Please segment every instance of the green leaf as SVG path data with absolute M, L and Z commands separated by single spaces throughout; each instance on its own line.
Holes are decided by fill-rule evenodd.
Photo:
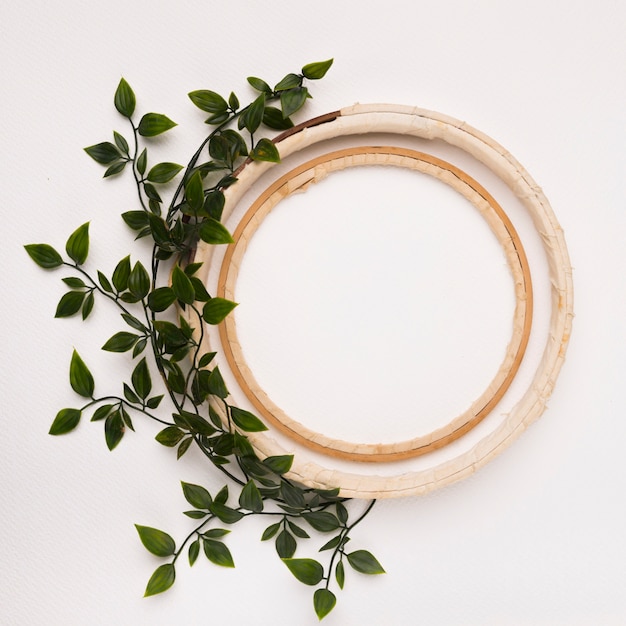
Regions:
M 242 508 L 252 511 L 256 513 L 263 511 L 264 506 L 262 497 L 256 485 L 253 480 L 249 480 L 242 490 L 239 499 L 239 503 Z
M 102 347 L 102 350 L 121 353 L 130 350 L 137 342 L 141 337 L 132 333 L 124 331 L 120 331 L 112 336 Z
M 304 539 L 310 538 L 310 535 L 303 529 L 301 527 L 290 521 L 288 521 L 288 525 L 291 531 L 296 537 Z
M 185 198 L 189 206 L 194 213 L 196 213 L 202 209 L 204 202 L 204 194 L 202 177 L 200 171 L 196 171 L 185 183 Z
M 176 300 L 176 295 L 171 287 L 160 287 L 151 292 L 148 297 L 148 305 L 153 312 L 162 312 L 171 306 Z
M 308 89 L 303 87 L 287 90 L 282 92 L 280 98 L 282 113 L 285 118 L 289 117 L 303 106 L 308 96 Z
M 365 550 L 358 550 L 346 555 L 348 561 L 352 568 L 361 573 L 371 575 L 382 574 L 386 572 L 376 558 L 369 552 Z
M 338 586 L 342 589 L 344 588 L 345 580 L 345 569 L 342 561 L 339 561 L 336 567 L 335 576 Z
M 63 265 L 62 257 L 59 254 L 53 247 L 47 244 L 30 244 L 23 246 L 31 259 L 39 266 L 45 269 L 51 269 Z
M 138 260 L 135 264 L 129 276 L 128 283 L 128 289 L 137 299 L 143 299 L 148 293 L 150 289 L 150 278 L 147 271 L 143 265 Z
M 204 536 L 215 539 L 216 538 L 220 538 L 230 534 L 231 531 L 227 529 L 215 528 L 210 529 L 204 533 Z
M 281 91 L 299 87 L 302 81 L 302 76 L 292 73 L 285 75 L 285 77 L 274 86 L 274 91 Z
M 337 502 L 335 506 L 338 519 L 342 524 L 346 524 L 348 520 L 348 512 L 345 506 L 341 502 Z
M 274 537 L 281 528 L 281 523 L 280 522 L 272 524 L 265 529 L 261 538 L 261 541 L 265 541 L 270 539 Z
M 263 464 L 271 470 L 277 474 L 284 474 L 290 470 L 293 463 L 294 457 L 293 455 L 280 455 L 278 456 L 270 456 L 263 460 Z
M 224 523 L 229 524 L 237 523 L 245 515 L 239 511 L 238 511 L 218 502 L 214 501 L 209 510 Z
M 95 299 L 93 294 L 93 290 L 87 293 L 84 301 L 82 309 L 82 316 L 83 320 L 87 319 L 93 309 Z
M 228 110 L 228 104 L 224 98 L 215 92 L 208 90 L 197 90 L 189 93 L 188 95 L 195 106 L 206 112 L 213 113 L 221 113 Z
M 163 114 L 153 113 L 146 113 L 141 119 L 138 128 L 139 134 L 145 137 L 152 137 L 163 133 L 176 126 L 177 124 Z
M 279 151 L 275 145 L 270 139 L 262 138 L 250 153 L 250 157 L 254 160 L 259 161 L 279 163 L 280 159 Z
M 266 82 L 259 78 L 255 77 L 248 77 L 247 82 L 256 90 L 264 93 L 268 95 L 272 95 L 272 90 L 270 86 Z
M 135 94 L 130 86 L 124 78 L 121 78 L 115 93 L 114 100 L 114 104 L 119 113 L 128 118 L 130 118 L 135 110 L 136 102 Z
M 72 355 L 70 366 L 70 383 L 75 392 L 84 397 L 89 398 L 93 398 L 94 388 L 94 380 L 92 375 L 88 368 L 75 349 Z
M 178 427 L 174 426 L 168 426 L 157 434 L 155 438 L 159 443 L 165 446 L 170 447 L 175 447 L 181 440 L 184 436 L 184 433 Z
M 79 265 L 83 264 L 86 260 L 89 248 L 89 223 L 87 222 L 74 231 L 70 236 L 66 244 L 66 251 L 70 258 L 76 262 Z
M 175 583 L 175 567 L 173 563 L 169 563 L 161 565 L 157 568 L 151 577 L 147 585 L 144 597 L 146 597 L 161 593 L 169 589 Z
M 191 543 L 189 547 L 188 554 L 189 566 L 193 566 L 197 559 L 199 555 L 200 544 L 200 540 L 196 539 Z
M 203 538 L 203 545 L 205 554 L 210 561 L 220 566 L 234 568 L 235 566 L 232 556 L 227 546 L 222 542 L 211 539 Z
M 304 507 L 305 503 L 304 495 L 302 489 L 286 481 L 281 481 L 281 493 L 286 503 L 291 507 L 300 508 Z
M 249 106 L 245 113 L 244 124 L 245 128 L 253 135 L 259 127 L 262 121 L 265 107 L 265 93 L 261 93 Z
M 275 547 L 278 554 L 281 559 L 291 558 L 295 553 L 297 547 L 297 543 L 293 536 L 287 530 L 282 530 L 276 538 Z
M 87 292 L 81 291 L 70 291 L 62 296 L 57 306 L 55 314 L 55 318 L 62 318 L 71 316 L 77 313 L 80 310 Z
M 128 286 L 128 282 L 131 270 L 130 255 L 120 260 L 120 261 L 115 268 L 112 277 L 112 281 L 115 288 L 119 292 L 126 290 Z
M 127 160 L 122 160 L 115 162 L 108 167 L 105 172 L 103 176 L 105 178 L 121 173 L 124 169 L 127 163 Z
M 202 240 L 209 244 L 216 245 L 233 243 L 234 241 L 228 230 L 217 220 L 210 217 L 204 220 L 201 224 L 199 232 L 199 235 Z
M 121 214 L 122 218 L 127 225 L 132 229 L 137 231 L 146 228 L 149 224 L 149 220 L 148 215 L 145 211 L 141 210 L 131 210 Z
M 87 154 L 97 162 L 103 165 L 108 165 L 116 161 L 122 157 L 122 155 L 117 146 L 110 142 L 103 142 L 87 147 L 84 149 Z
M 229 393 L 226 386 L 220 371 L 218 367 L 215 367 L 211 372 L 208 379 L 208 385 L 209 393 L 213 395 L 217 396 L 223 399 L 227 397 Z
M 293 127 L 294 125 L 292 121 L 289 117 L 284 117 L 282 111 L 276 107 L 266 106 L 263 117 L 263 123 L 270 128 L 277 130 L 286 130 Z
M 138 172 L 143 176 L 146 170 L 147 166 L 147 150 L 148 149 L 144 148 L 137 159 L 136 163 Z
M 121 134 L 115 131 L 113 133 L 116 146 L 120 149 L 120 151 L 127 155 L 129 154 L 129 146 L 127 141 Z
M 108 293 L 113 293 L 113 287 L 112 287 L 110 282 L 106 276 L 100 271 L 98 270 L 97 275 L 98 273 L 98 278 L 100 285 L 101 285 L 103 290 Z
M 188 438 L 183 440 L 179 446 L 177 453 L 177 459 L 180 459 L 187 451 L 191 445 L 192 441 L 193 443 L 193 439 L 194 438 L 190 437 Z
M 330 540 L 321 547 L 319 548 L 319 552 L 320 552 L 336 548 L 339 544 L 341 542 L 342 536 L 341 534 L 340 534 Z
M 320 62 L 316 62 L 305 65 L 302 69 L 302 73 L 304 77 L 311 80 L 315 80 L 323 78 L 332 65 L 333 63 L 333 58 L 325 61 Z
M 113 404 L 105 404 L 96 409 L 90 421 L 99 421 L 107 417 L 110 413 L 113 408 Z
M 228 103 L 230 109 L 236 111 L 239 107 L 240 105 L 239 100 L 234 92 L 231 92 L 229 96 Z
M 237 305 L 237 303 L 216 296 L 204 304 L 203 311 L 203 318 L 208 324 L 215 325 L 221 322 Z
M 195 300 L 195 291 L 190 279 L 178 265 L 174 265 L 172 273 L 172 288 L 177 299 L 186 304 L 192 304 Z
M 208 510 L 213 501 L 208 491 L 203 486 L 182 482 L 181 482 L 183 493 L 185 498 L 190 504 L 198 509 Z
M 107 417 L 105 421 L 105 439 L 107 447 L 111 451 L 117 446 L 123 437 L 125 430 L 124 419 L 123 421 L 121 410 L 117 410 Z
M 315 591 L 314 596 L 314 608 L 318 618 L 321 620 L 332 611 L 336 604 L 336 596 L 329 590 L 325 588 L 320 588 Z
M 141 359 L 132 372 L 131 379 L 134 389 L 139 397 L 144 401 L 148 396 L 152 388 L 152 382 L 148 366 L 145 357 Z
M 315 511 L 313 512 L 307 512 L 302 514 L 302 517 L 316 530 L 323 532 L 331 532 L 339 528 L 340 524 L 336 516 L 326 511 Z
M 175 163 L 168 162 L 164 162 L 156 165 L 150 169 L 147 176 L 147 180 L 154 183 L 167 183 L 179 173 L 183 166 Z
M 249 432 L 259 432 L 267 430 L 267 428 L 260 419 L 250 412 L 236 407 L 231 407 L 231 416 L 234 423 L 242 430 Z
M 53 422 L 49 431 L 49 434 L 54 435 L 59 435 L 67 433 L 75 429 L 79 422 L 81 417 L 81 410 L 70 408 L 65 408 L 58 412 Z
M 324 573 L 322 565 L 314 559 L 306 558 L 284 558 L 283 561 L 294 576 L 301 582 L 308 585 L 316 585 L 322 580 Z
M 138 533 L 142 543 L 147 550 L 153 554 L 160 557 L 165 557 L 173 555 L 176 550 L 176 546 L 172 537 L 163 531 L 153 528 L 135 524 Z
M 86 285 L 83 280 L 77 277 L 68 277 L 61 279 L 65 284 L 72 289 L 79 289 L 86 288 Z

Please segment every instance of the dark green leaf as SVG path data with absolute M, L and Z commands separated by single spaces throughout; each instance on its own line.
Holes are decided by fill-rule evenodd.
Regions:
M 274 143 L 270 139 L 262 138 L 250 153 L 250 156 L 253 160 L 258 161 L 272 162 L 276 163 L 280 162 L 280 157 L 279 152 Z
M 227 111 L 217 113 L 213 114 L 205 120 L 205 123 L 215 125 L 219 125 L 228 120 L 229 118 L 229 112 Z
M 180 442 L 184 435 L 183 431 L 181 431 L 178 427 L 174 426 L 168 426 L 157 434 L 155 438 L 158 442 L 165 446 L 170 447 L 174 447 Z
M 265 107 L 265 93 L 261 93 L 255 100 L 254 102 L 250 104 L 245 114 L 244 125 L 247 130 L 253 135 L 259 127 L 263 119 L 263 115 Z
M 148 226 L 149 222 L 148 214 L 144 211 L 140 210 L 133 210 L 122 213 L 122 217 L 125 222 L 131 229 L 136 230 L 140 230 Z
M 134 329 L 140 332 L 145 333 L 147 332 L 147 328 L 135 317 L 127 313 L 122 313 L 121 316 L 128 325 Z
M 337 502 L 335 506 L 338 519 L 343 524 L 347 523 L 348 517 L 348 512 L 346 508 L 342 503 L 338 502 Z
M 95 300 L 92 290 L 86 296 L 83 304 L 82 311 L 82 316 L 83 320 L 87 319 L 93 309 L 94 304 Z
M 187 181 L 185 184 L 185 196 L 187 203 L 194 213 L 196 213 L 202 209 L 204 202 L 204 194 L 202 177 L 200 171 L 196 171 Z
M 281 528 L 281 523 L 280 522 L 272 524 L 265 529 L 261 538 L 261 541 L 265 541 L 270 539 L 274 537 Z
M 233 243 L 234 241 L 228 230 L 217 220 L 210 217 L 202 221 L 199 232 L 200 238 L 207 243 L 215 245 Z
M 106 276 L 100 271 L 98 271 L 98 279 L 101 286 L 104 291 L 108 293 L 113 293 L 113 287 L 112 287 L 110 282 Z
M 214 528 L 204 532 L 204 536 L 208 538 L 220 538 L 230 534 L 231 531 L 227 529 Z
M 176 126 L 177 124 L 164 115 L 156 113 L 147 113 L 141 118 L 138 128 L 139 134 L 145 137 L 152 137 L 160 134 Z
M 245 471 L 250 475 L 258 477 L 263 475 L 264 469 L 256 460 L 254 450 L 247 437 L 235 431 L 234 436 L 234 442 L 235 452 L 240 458 Z
M 112 451 L 119 443 L 123 437 L 125 430 L 124 422 L 122 416 L 121 411 L 115 411 L 105 419 L 105 439 L 108 449 Z
M 97 162 L 103 165 L 108 165 L 121 158 L 122 155 L 116 145 L 110 142 L 102 142 L 88 147 L 84 149 L 90 157 L 94 159 Z
M 208 379 L 208 385 L 209 393 L 213 395 L 217 396 L 223 399 L 227 397 L 229 392 L 226 387 L 225 383 L 221 374 L 218 367 L 215 367 L 211 372 Z
M 156 165 L 150 169 L 147 176 L 147 180 L 154 183 L 167 183 L 179 173 L 183 166 L 169 162 L 164 162 Z
M 81 416 L 81 410 L 70 408 L 65 408 L 58 412 L 53 422 L 49 431 L 49 434 L 54 435 L 59 435 L 67 433 L 73 430 L 79 423 Z
M 148 366 L 145 358 L 142 358 L 133 370 L 131 378 L 134 389 L 139 397 L 144 401 L 148 396 L 152 388 L 152 382 Z
M 320 552 L 336 548 L 339 544 L 341 542 L 342 536 L 341 534 L 340 534 L 330 540 L 321 547 L 319 549 Z
M 121 152 L 127 155 L 129 154 L 129 147 L 128 143 L 124 137 L 120 134 L 115 131 L 113 133 L 116 146 L 119 148 Z
M 297 509 L 304 507 L 305 503 L 304 495 L 302 490 L 296 486 L 286 481 L 281 481 L 281 493 L 286 504 Z
M 170 242 L 170 236 L 167 224 L 163 218 L 155 214 L 148 214 L 150 229 L 153 238 L 155 242 L 158 245 L 162 247 L 167 247 Z
M 203 545 L 205 554 L 210 561 L 220 566 L 233 568 L 235 565 L 231 554 L 227 546 L 222 542 L 204 538 L 203 541 Z
M 77 277 L 66 277 L 61 280 L 69 287 L 73 289 L 79 289 L 86 288 L 86 285 L 83 280 Z
M 282 111 L 276 107 L 266 106 L 263 117 L 263 123 L 270 128 L 277 130 L 286 130 L 295 126 L 289 117 L 283 117 Z
M 81 291 L 70 291 L 62 296 L 57 306 L 55 314 L 55 318 L 62 318 L 71 316 L 77 313 L 80 309 L 87 292 Z
M 175 567 L 173 563 L 168 563 L 158 567 L 153 574 L 148 582 L 144 597 L 146 597 L 161 593 L 169 589 L 175 583 Z
M 326 511 L 315 511 L 313 512 L 307 512 L 302 514 L 302 517 L 316 530 L 323 532 L 331 532 L 339 528 L 340 524 L 336 516 Z
M 177 453 L 177 459 L 180 459 L 187 451 L 191 445 L 192 441 L 193 443 L 193 439 L 194 438 L 190 437 L 188 438 L 183 440 L 180 444 Z
M 66 244 L 66 251 L 69 257 L 79 265 L 83 264 L 86 260 L 89 248 L 89 223 L 87 222 L 74 231 L 70 236 Z
M 268 95 L 272 95 L 272 90 L 270 86 L 266 82 L 259 78 L 255 77 L 248 77 L 247 81 L 254 89 L 258 91 L 263 92 Z
M 191 276 L 190 279 L 194 289 L 195 293 L 195 299 L 200 302 L 208 302 L 211 298 L 201 280 L 195 276 Z
M 258 513 L 262 511 L 264 507 L 263 500 L 257 486 L 252 479 L 246 483 L 246 484 L 242 490 L 239 499 L 239 503 L 242 508 Z
M 114 335 L 102 346 L 102 350 L 113 352 L 125 352 L 131 349 L 141 337 L 135 334 L 123 331 L 120 331 Z
M 138 172 L 143 176 L 146 170 L 147 166 L 147 150 L 148 149 L 144 148 L 137 159 L 136 163 Z
M 147 400 L 146 404 L 148 408 L 153 409 L 157 409 L 160 404 L 164 396 L 162 393 L 161 395 L 155 396 Z
M 189 511 L 185 511 L 184 514 L 188 517 L 192 519 L 202 519 L 206 518 L 209 514 L 205 511 L 195 510 L 191 510 Z
M 210 507 L 210 511 L 224 523 L 229 524 L 235 523 L 242 519 L 243 513 L 227 506 L 214 501 Z
M 197 107 L 206 112 L 213 113 L 222 113 L 228 109 L 228 104 L 224 98 L 215 92 L 208 90 L 197 90 L 189 93 L 188 96 Z
M 189 547 L 188 554 L 189 566 L 193 566 L 197 559 L 199 554 L 200 544 L 200 540 L 196 539 L 191 543 Z
M 203 308 L 203 319 L 209 324 L 215 325 L 221 322 L 237 305 L 237 303 L 221 298 L 216 297 L 206 302 Z
M 122 78 L 119 83 L 115 93 L 114 100 L 115 108 L 125 117 L 130 118 L 134 111 L 136 103 L 135 95 L 132 89 L 125 79 Z
M 94 380 L 92 375 L 88 368 L 75 349 L 72 355 L 70 366 L 70 383 L 75 392 L 84 397 L 91 398 L 93 397 L 94 389 Z
M 174 265 L 171 277 L 172 281 L 172 288 L 177 299 L 186 304 L 192 304 L 195 300 L 195 291 L 190 279 L 178 265 Z
M 385 571 L 376 558 L 369 552 L 365 550 L 358 550 L 346 555 L 348 561 L 352 568 L 361 573 L 372 575 L 385 573 Z
M 310 538 L 310 535 L 303 529 L 301 527 L 290 521 L 288 521 L 288 525 L 291 531 L 296 537 L 304 539 L 309 538 Z
M 141 299 L 147 295 L 150 289 L 150 278 L 147 271 L 143 265 L 138 260 L 135 264 L 129 276 L 128 283 L 128 289 L 136 298 Z
M 320 62 L 316 62 L 305 65 L 302 69 L 302 73 L 304 77 L 308 79 L 315 80 L 323 78 L 333 63 L 333 58 L 325 61 Z
M 124 425 L 125 425 L 129 428 L 134 431 L 134 429 L 131 418 L 129 414 L 126 410 L 122 404 L 119 409 L 120 414 L 121 414 Z M 106 426 L 106 421 L 105 423 L 105 428 Z
M 47 269 L 57 268 L 63 264 L 62 258 L 56 250 L 51 246 L 47 244 L 29 244 L 24 246 L 26 251 L 34 262 L 41 267 Z
M 239 100 L 234 92 L 231 92 L 229 96 L 228 104 L 231 109 L 232 110 L 236 111 L 239 107 L 240 105 Z
M 274 87 L 274 91 L 281 91 L 298 87 L 302 84 L 302 76 L 292 73 L 288 74 Z
M 263 460 L 263 464 L 269 468 L 269 469 L 277 474 L 284 474 L 290 470 L 294 459 L 293 455 L 280 455 L 278 456 L 270 456 Z
M 280 98 L 282 113 L 285 118 L 289 117 L 303 106 L 308 96 L 308 90 L 304 86 L 299 88 L 287 90 L 282 92 Z
M 321 620 L 332 611 L 336 604 L 336 596 L 329 590 L 325 588 L 320 588 L 315 591 L 314 596 L 314 607 L 317 617 Z
M 181 483 L 185 499 L 190 503 L 190 504 L 198 509 L 203 509 L 208 510 L 213 501 L 208 491 L 203 486 L 182 482 Z
M 225 202 L 225 198 L 223 192 L 218 190 L 211 192 L 206 195 L 203 208 L 209 216 L 217 221 L 221 219 Z
M 314 559 L 306 558 L 285 558 L 283 561 L 295 577 L 301 582 L 308 585 L 316 585 L 322 580 L 324 573 L 322 565 Z
M 98 421 L 103 419 L 107 417 L 110 413 L 114 406 L 110 404 L 105 404 L 96 409 L 90 421 Z
M 229 493 L 228 485 L 224 485 L 216 495 L 214 499 L 215 503 L 220 504 L 224 504 L 228 501 Z
M 296 540 L 287 530 L 282 530 L 276 538 L 275 547 L 278 554 L 281 559 L 290 558 L 294 556 L 297 546 Z
M 112 281 L 115 288 L 119 292 L 126 290 L 128 286 L 128 282 L 131 270 L 130 255 L 120 260 L 120 261 L 115 268 L 112 277 Z
M 250 412 L 236 407 L 231 407 L 231 417 L 234 423 L 242 430 L 248 432 L 259 432 L 267 430 L 267 428 L 260 419 Z
M 153 554 L 160 557 L 165 557 L 173 555 L 176 550 L 175 542 L 171 536 L 163 531 L 153 528 L 135 524 L 138 533 L 142 543 L 147 550 Z
M 115 162 L 108 167 L 102 177 L 107 178 L 116 175 L 122 172 L 127 164 L 127 160 L 122 160 Z
M 339 561 L 335 571 L 335 575 L 338 586 L 342 589 L 344 588 L 345 580 L 345 569 L 342 561 Z

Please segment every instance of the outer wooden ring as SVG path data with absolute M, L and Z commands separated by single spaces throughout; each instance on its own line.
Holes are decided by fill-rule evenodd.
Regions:
M 461 149 L 485 165 L 508 186 L 524 206 L 541 238 L 548 264 L 551 287 L 551 308 L 550 323 L 541 360 L 528 388 L 500 424 L 469 449 L 452 458 L 426 468 L 389 475 L 364 474 L 325 467 L 303 454 L 297 454 L 288 477 L 310 487 L 325 489 L 339 487 L 343 496 L 362 498 L 386 498 L 424 494 L 469 476 L 505 449 L 543 412 L 564 361 L 571 331 L 573 315 L 573 288 L 571 267 L 563 232 L 543 192 L 519 162 L 494 140 L 463 122 L 436 112 L 401 105 L 373 104 L 348 107 L 311 120 L 288 131 L 278 138 L 282 158 L 314 144 L 340 136 L 364 134 L 373 132 L 440 140 Z M 256 162 L 247 164 L 238 174 L 239 182 L 227 190 L 227 203 L 223 218 L 227 219 L 242 195 L 272 165 Z M 261 457 L 292 453 L 266 433 L 249 433 L 249 440 Z M 205 261 L 198 276 L 207 280 L 212 252 L 211 247 L 200 243 L 195 259 Z M 204 348 L 211 349 L 205 332 Z M 214 403 L 214 410 L 221 411 L 219 403 Z
M 360 146 L 325 154 L 295 168 L 268 187 L 249 208 L 233 233 L 234 243 L 228 246 L 221 266 L 217 290 L 217 296 L 235 300 L 235 288 L 240 265 L 250 240 L 264 219 L 279 202 L 292 193 L 301 191 L 333 172 L 358 165 L 383 165 L 407 168 L 436 177 L 463 195 L 481 213 L 502 246 L 514 279 L 516 303 L 511 338 L 504 359 L 495 376 L 483 393 L 463 413 L 435 431 L 401 442 L 369 444 L 350 442 L 331 438 L 305 426 L 285 413 L 268 395 L 257 382 L 247 363 L 237 335 L 235 316 L 228 316 L 219 329 L 223 352 L 239 386 L 260 415 L 269 423 L 300 444 L 327 455 L 354 461 L 383 462 L 400 460 L 418 456 L 445 446 L 471 430 L 493 410 L 509 387 L 518 370 L 528 343 L 532 320 L 532 285 L 529 265 L 520 239 L 511 221 L 493 197 L 476 181 L 458 168 L 436 157 L 404 148 Z

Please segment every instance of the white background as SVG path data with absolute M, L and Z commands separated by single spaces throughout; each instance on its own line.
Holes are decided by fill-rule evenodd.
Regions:
M 77 433 L 56 440 L 46 434 L 57 409 L 78 402 L 66 380 L 72 346 L 87 360 L 102 391 L 124 371 L 125 358 L 98 351 L 103 341 L 120 328 L 116 316 L 99 306 L 87 324 L 52 318 L 64 286 L 29 262 L 22 245 L 43 240 L 61 249 L 68 234 L 81 223 L 91 221 L 91 267 L 109 271 L 131 250 L 132 238 L 117 215 L 134 207 L 131 181 L 101 181 L 101 170 L 81 149 L 110 137 L 111 129 L 125 130 L 111 102 L 121 75 L 134 87 L 140 108 L 169 114 L 180 126 L 155 144 L 167 159 L 184 163 L 206 128 L 185 95 L 193 89 L 236 90 L 243 100 L 250 95 L 244 77 L 255 74 L 273 82 L 308 62 L 334 57 L 336 63 L 324 81 L 315 85 L 305 118 L 360 101 L 418 105 L 464 119 L 497 140 L 515 155 L 544 189 L 566 233 L 575 273 L 576 317 L 569 355 L 545 415 L 503 454 L 470 479 L 422 498 L 381 501 L 355 534 L 352 546 L 372 549 L 389 573 L 377 578 L 350 575 L 328 625 L 493 625 L 626 624 L 626 532 L 623 404 L 624 342 L 624 146 L 626 142 L 625 5 L 617 0 L 422 2 L 205 2 L 123 1 L 96 2 L 17 2 L 2 11 L 2 115 L 3 325 L 0 524 L 0 621 L 4 624 L 191 624 L 220 623 L 315 624 L 310 589 L 296 583 L 276 557 L 272 546 L 258 541 L 264 525 L 249 522 L 228 538 L 238 567 L 225 571 L 205 563 L 179 567 L 177 584 L 168 594 L 143 600 L 144 584 L 158 562 L 141 547 L 132 523 L 157 526 L 181 538 L 190 527 L 178 481 L 200 482 L 215 490 L 220 483 L 192 453 L 179 462 L 151 439 L 158 429 L 140 422 L 113 453 L 107 452 L 99 424 L 82 423 Z

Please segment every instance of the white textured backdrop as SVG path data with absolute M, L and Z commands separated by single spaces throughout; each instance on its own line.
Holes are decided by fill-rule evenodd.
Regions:
M 218 623 L 315 624 L 310 590 L 295 582 L 267 545 L 257 541 L 263 526 L 250 523 L 229 538 L 238 568 L 225 571 L 205 563 L 179 568 L 177 584 L 168 594 L 148 599 L 140 597 L 156 561 L 139 544 L 133 523 L 158 526 L 180 537 L 188 527 L 179 480 L 218 485 L 192 453 L 179 462 L 152 440 L 155 427 L 140 423 L 113 453 L 107 452 L 99 424 L 83 423 L 76 433 L 56 440 L 46 434 L 56 410 L 76 403 L 66 378 L 72 346 L 87 357 L 100 385 L 116 379 L 121 357 L 98 351 L 119 324 L 102 306 L 87 324 L 52 318 L 62 285 L 29 262 L 22 245 L 43 240 L 61 248 L 69 232 L 86 221 L 91 221 L 93 267 L 108 269 L 130 250 L 131 237 L 117 214 L 132 207 L 130 182 L 102 182 L 100 168 L 86 157 L 81 148 L 108 138 L 121 121 L 112 106 L 112 94 L 122 75 L 133 85 L 141 108 L 169 114 L 180 126 L 158 144 L 171 160 L 183 162 L 204 127 L 185 94 L 200 88 L 246 93 L 245 76 L 258 74 L 271 82 L 309 62 L 334 57 L 335 67 L 315 89 L 307 117 L 357 102 L 389 102 L 417 105 L 464 119 L 507 147 L 543 187 L 566 233 L 574 268 L 576 317 L 569 355 L 546 414 L 512 447 L 470 479 L 423 498 L 380 502 L 352 540 L 377 554 L 388 572 L 384 577 L 350 576 L 328 625 L 574 625 L 626 623 L 626 534 L 624 438 L 625 299 L 624 282 L 626 99 L 626 5 L 616 0 L 429 2 L 251 2 L 112 0 L 105 3 L 36 0 L 3 8 L 0 40 L 2 91 L 0 127 L 3 233 L 3 356 L 0 367 L 3 405 L 0 415 L 0 622 L 9 625 L 154 625 Z

